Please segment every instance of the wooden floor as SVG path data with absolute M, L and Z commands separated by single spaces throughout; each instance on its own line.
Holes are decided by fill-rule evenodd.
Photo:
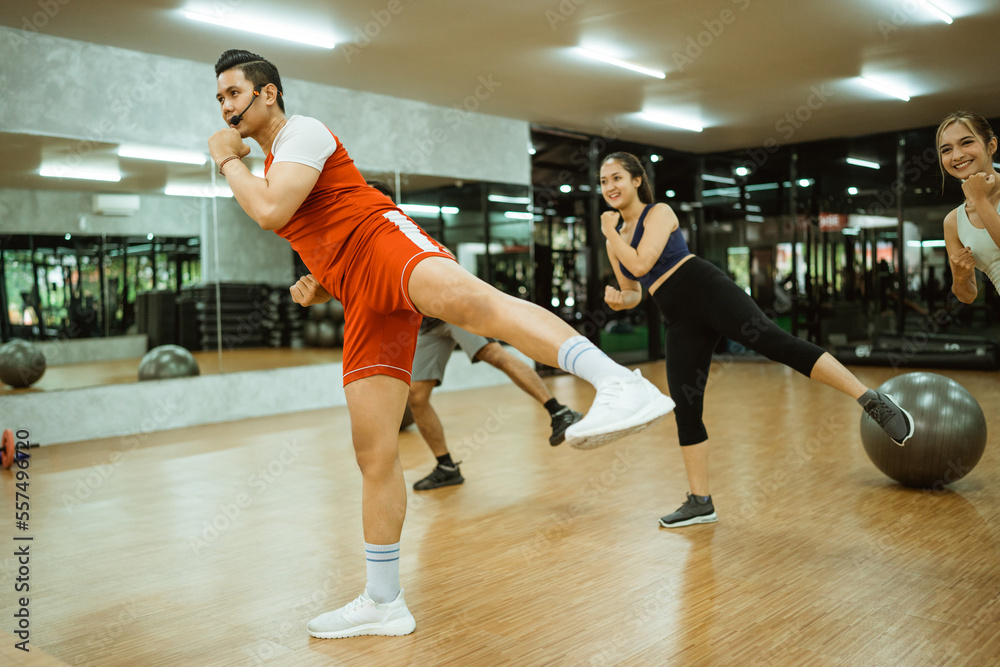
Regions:
M 192 355 L 198 363 L 201 375 L 272 369 L 324 363 L 339 363 L 342 359 L 342 350 L 338 348 L 239 348 L 230 350 L 193 352 Z M 142 358 L 133 358 L 106 361 L 71 364 L 48 367 L 41 378 L 30 387 L 18 389 L 0 384 L 0 397 L 9 394 L 82 388 L 95 386 L 138 382 L 138 370 Z
M 402 542 L 401 577 L 418 629 L 404 638 L 311 639 L 303 627 L 311 617 L 349 602 L 365 587 L 360 511 L 360 476 L 353 460 L 345 407 L 143 436 L 34 449 L 31 461 L 31 645 L 52 657 L 37 664 L 121 666 L 228 665 L 997 665 L 1000 654 L 1000 455 L 997 448 L 1000 398 L 996 373 L 947 372 L 976 395 L 988 416 L 993 438 L 976 470 L 944 491 L 905 490 L 881 474 L 867 459 L 857 434 L 860 409 L 852 400 L 774 364 L 738 363 L 714 367 L 707 400 L 713 447 L 713 491 L 719 523 L 671 530 L 659 528 L 656 519 L 680 506 L 687 488 L 672 417 L 645 433 L 591 452 L 547 445 L 548 421 L 544 411 L 512 385 L 434 396 L 466 484 L 419 494 L 411 491 Z M 433 457 L 415 431 L 400 437 L 401 459 L 409 485 L 432 469 Z M 593 390 L 573 377 L 546 378 L 557 397 L 579 409 L 588 407 Z M 14 557 L 2 556 L 4 590 L 0 603 L 4 632 L 12 632 Z M 13 534 L 14 482 L 10 471 L 2 472 L 6 533 Z M 895 375 L 891 369 L 858 368 L 859 377 L 874 386 Z M 641 366 L 656 384 L 666 386 L 662 363 Z M 16 654 L 5 645 L 0 660 Z

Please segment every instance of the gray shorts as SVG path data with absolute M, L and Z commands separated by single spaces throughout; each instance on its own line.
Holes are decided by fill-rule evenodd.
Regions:
M 488 344 L 494 340 L 476 335 L 448 323 L 443 322 L 429 330 L 420 332 L 417 339 L 413 362 L 411 381 L 434 381 L 436 385 L 440 385 L 447 364 L 457 344 L 468 356 L 471 362 L 475 363 L 475 356 Z

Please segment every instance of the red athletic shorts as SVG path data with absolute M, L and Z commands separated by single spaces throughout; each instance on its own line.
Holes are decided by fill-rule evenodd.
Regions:
M 343 384 L 374 375 L 388 375 L 409 383 L 418 330 L 422 318 L 409 299 L 408 282 L 414 267 L 422 260 L 433 255 L 455 260 L 442 246 L 432 239 L 410 219 L 398 211 L 387 211 L 384 215 L 387 223 L 360 244 L 343 281 L 342 301 L 345 312 L 343 359 Z

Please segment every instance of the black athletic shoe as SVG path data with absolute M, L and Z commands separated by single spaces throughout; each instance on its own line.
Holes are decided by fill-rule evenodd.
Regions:
M 438 464 L 432 472 L 427 476 L 414 484 L 413 489 L 418 491 L 435 489 L 446 486 L 462 484 L 464 481 L 457 464 L 453 467 Z
M 565 439 L 565 432 L 569 426 L 579 421 L 583 418 L 582 414 L 574 411 L 568 407 L 564 407 L 551 417 L 552 434 L 549 439 L 550 445 L 556 446 L 562 443 Z
M 695 524 L 717 522 L 717 517 L 710 495 L 707 501 L 703 501 L 688 492 L 686 501 L 678 510 L 658 520 L 661 526 L 669 528 L 680 527 Z
M 864 401 L 863 407 L 868 416 L 880 426 L 895 444 L 902 446 L 914 434 L 914 423 L 911 415 L 906 410 L 899 406 L 890 395 L 880 393 L 870 389 L 859 401 Z

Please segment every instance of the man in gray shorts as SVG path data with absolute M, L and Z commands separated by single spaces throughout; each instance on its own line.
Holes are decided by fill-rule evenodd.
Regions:
M 552 433 L 548 441 L 554 446 L 564 442 L 566 428 L 582 418 L 581 414 L 559 403 L 551 394 L 537 373 L 529 366 L 508 352 L 497 341 L 476 335 L 437 319 L 424 317 L 418 334 L 408 399 L 408 404 L 419 431 L 437 459 L 437 466 L 429 475 L 414 484 L 414 490 L 427 490 L 464 483 L 458 463 L 452 461 L 445 439 L 442 425 L 429 400 L 432 390 L 441 382 L 447 364 L 456 345 L 460 346 L 473 363 L 484 361 L 504 372 L 520 388 L 541 403 L 551 415 Z

